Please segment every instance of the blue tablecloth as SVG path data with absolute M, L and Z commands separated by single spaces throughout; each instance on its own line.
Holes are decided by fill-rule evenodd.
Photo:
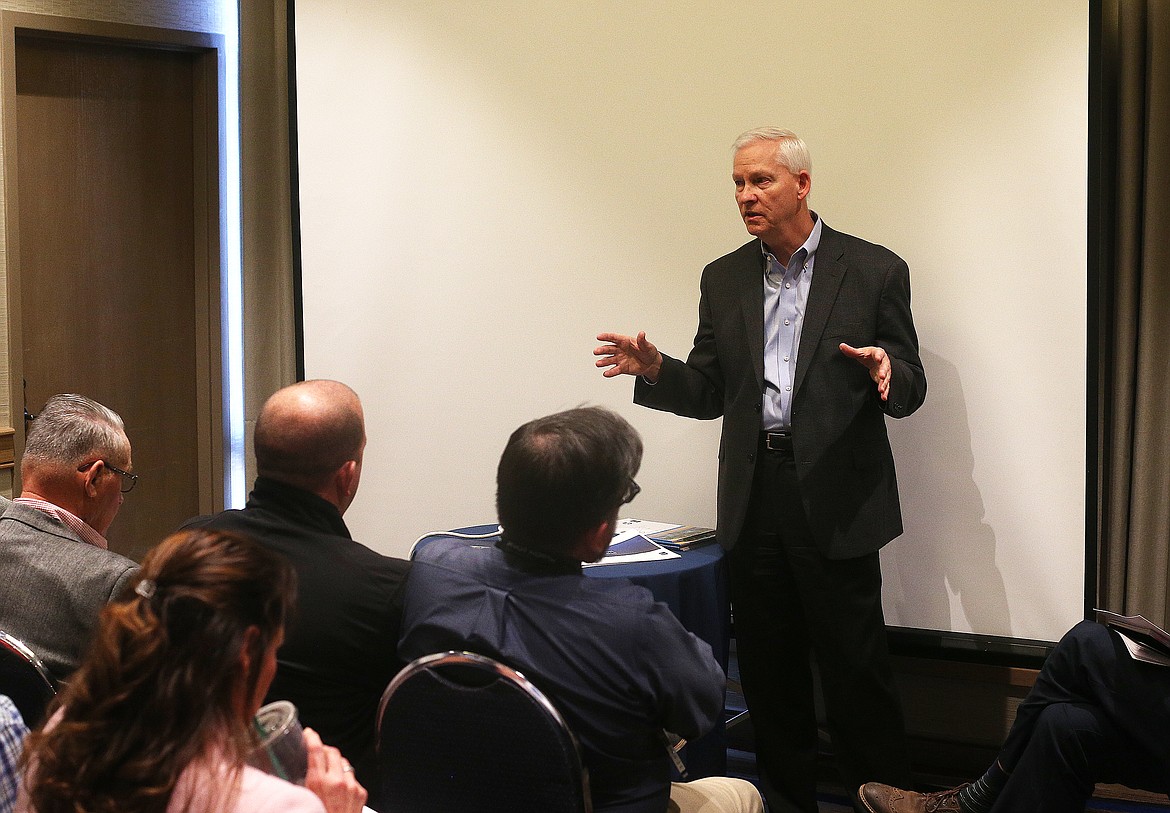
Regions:
M 715 657 L 726 673 L 728 664 L 730 632 L 730 608 L 723 550 L 715 543 L 682 552 L 679 557 L 648 562 L 606 565 L 585 568 L 585 575 L 594 578 L 626 578 L 649 589 L 657 600 L 666 603 L 685 628 L 710 644 Z M 722 721 L 714 730 L 702 738 L 687 745 L 684 755 L 690 778 L 726 774 L 726 740 Z M 490 524 L 455 529 L 454 533 L 476 535 L 493 533 L 498 526 Z M 492 536 L 474 544 L 494 544 L 499 536 Z

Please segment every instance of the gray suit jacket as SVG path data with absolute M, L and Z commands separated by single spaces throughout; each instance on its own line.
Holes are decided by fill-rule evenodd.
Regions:
M 137 563 L 120 555 L 85 543 L 59 521 L 34 508 L 10 503 L 0 518 L 0 629 L 20 639 L 38 655 L 58 680 L 66 678 L 76 669 L 95 629 L 101 608 L 113 598 L 119 595 L 137 572 Z
M 926 382 L 911 314 L 909 272 L 905 262 L 885 248 L 836 231 L 823 224 L 798 352 L 792 411 L 793 442 L 802 501 L 819 548 L 830 558 L 849 558 L 873 552 L 903 531 L 894 465 L 883 416 L 903 417 L 915 411 L 925 399 Z M 757 453 L 764 386 L 763 257 L 758 239 L 709 264 L 702 274 L 698 332 L 686 363 L 666 356 L 656 385 L 637 379 L 634 402 L 694 418 L 723 418 L 718 481 L 718 539 L 725 548 L 733 547 L 744 525 Z M 881 401 L 865 367 L 839 352 L 842 341 L 856 347 L 881 346 L 890 355 L 893 372 L 889 401 Z

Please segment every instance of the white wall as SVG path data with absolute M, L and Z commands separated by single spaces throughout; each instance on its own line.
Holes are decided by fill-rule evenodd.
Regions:
M 297 0 L 296 7 L 306 373 L 348 381 L 365 402 L 370 439 L 362 489 L 347 519 L 359 540 L 400 555 L 422 531 L 492 521 L 495 463 L 510 430 L 532 417 L 587 402 L 613 406 L 639 427 L 648 445 L 633 516 L 712 524 L 718 422 L 698 423 L 630 405 L 630 379 L 604 380 L 592 364 L 597 331 L 644 331 L 667 352 L 685 356 L 693 336 L 700 269 L 748 239 L 733 206 L 729 142 L 748 126 L 777 123 L 800 132 L 814 152 L 813 207 L 833 226 L 890 246 L 910 263 L 914 307 L 930 388 L 927 403 L 914 417 L 891 424 L 908 532 L 884 552 L 888 621 L 909 626 L 1053 640 L 1080 615 L 1083 600 L 1087 74 L 1087 4 L 1070 0 L 959 2 L 688 3 L 653 2 Z

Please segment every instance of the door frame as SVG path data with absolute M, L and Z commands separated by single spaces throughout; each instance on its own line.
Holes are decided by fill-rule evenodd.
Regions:
M 16 146 L 16 37 L 33 37 L 186 52 L 194 55 L 194 146 L 195 224 L 194 266 L 196 297 L 196 343 L 199 503 L 202 514 L 223 510 L 225 498 L 225 451 L 228 445 L 224 380 L 222 297 L 223 270 L 227 265 L 221 235 L 225 203 L 220 179 L 225 152 L 225 44 L 223 35 L 98 21 L 5 10 L 0 12 L 0 113 L 3 121 L 3 195 L 0 256 L 0 276 L 6 277 L 6 302 L 0 305 L 0 318 L 7 317 L 7 328 L 0 340 L 7 340 L 6 352 L 0 352 L 0 366 L 7 362 L 7 371 L 0 369 L 0 396 L 6 377 L 11 429 L 0 428 L 0 441 L 10 431 L 14 463 L 19 460 L 24 444 L 20 250 L 19 243 L 19 182 Z M 20 494 L 19 465 L 12 469 L 12 495 Z M 6 456 L 0 447 L 0 467 Z

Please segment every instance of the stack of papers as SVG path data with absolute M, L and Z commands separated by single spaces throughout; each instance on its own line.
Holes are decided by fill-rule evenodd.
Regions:
M 596 563 L 586 563 L 584 567 L 624 564 L 679 558 L 680 554 L 665 548 L 648 537 L 651 533 L 680 527 L 676 524 L 656 523 L 637 520 L 624 519 L 619 521 L 617 529 L 604 557 Z
M 1095 612 L 1097 621 L 1113 629 L 1120 635 L 1130 654 L 1135 660 L 1170 667 L 1170 634 L 1142 616 L 1124 616 L 1097 608 Z
M 716 533 L 714 529 L 698 526 L 674 524 L 627 518 L 618 521 L 618 532 L 627 531 L 637 532 L 662 546 L 672 550 L 681 551 L 700 546 L 715 541 Z
M 689 525 L 682 525 L 670 530 L 652 534 L 648 537 L 662 545 L 673 550 L 686 550 L 714 542 L 716 537 L 715 529 Z

